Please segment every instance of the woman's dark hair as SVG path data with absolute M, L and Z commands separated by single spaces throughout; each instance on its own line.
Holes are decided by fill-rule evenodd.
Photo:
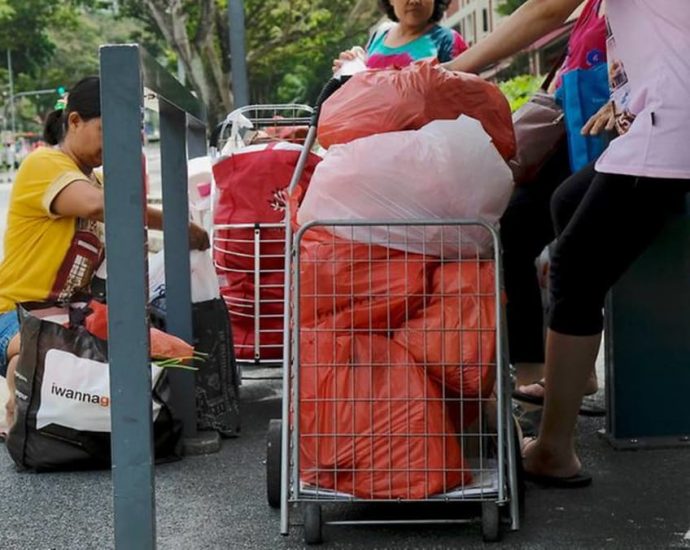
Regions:
M 100 93 L 100 79 L 96 76 L 90 76 L 82 79 L 69 90 L 65 108 L 52 111 L 47 117 L 44 126 L 44 140 L 51 145 L 55 145 L 61 142 L 67 130 L 67 121 L 70 113 L 76 112 L 82 120 L 87 121 L 101 116 Z
M 429 20 L 429 23 L 438 23 L 442 18 L 449 5 L 451 0 L 434 0 L 434 7 L 433 12 Z M 399 22 L 395 12 L 392 3 L 388 0 L 378 0 L 380 9 L 386 14 L 389 19 L 395 22 Z

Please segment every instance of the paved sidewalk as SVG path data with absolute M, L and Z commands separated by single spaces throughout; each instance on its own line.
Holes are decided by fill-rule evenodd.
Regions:
M 682 450 L 615 452 L 597 434 L 604 419 L 580 419 L 579 429 L 583 461 L 595 480 L 591 488 L 579 490 L 547 490 L 529 486 L 521 531 L 504 535 L 503 548 L 541 549 L 622 548 L 629 549 L 690 548 L 690 452 Z M 254 380 L 243 385 L 243 433 L 239 439 L 225 441 L 219 454 L 190 458 L 157 468 L 157 507 L 159 548 L 164 550 L 289 549 L 304 547 L 299 512 L 292 515 L 295 525 L 289 537 L 279 536 L 278 513 L 266 506 L 264 473 L 265 431 L 269 419 L 280 414 L 279 382 Z M 109 471 L 37 475 L 16 473 L 7 453 L 0 444 L 0 492 L 3 526 L 0 532 L 0 548 L 4 550 L 81 549 L 112 548 L 112 490 Z M 383 527 L 325 527 L 326 548 L 382 549 L 483 548 L 478 525 L 434 526 L 411 525 Z M 410 518 L 426 511 L 426 507 L 352 506 L 324 507 L 324 520 L 363 518 L 394 514 L 395 518 Z M 478 510 L 450 507 L 443 510 L 452 515 L 474 515 Z

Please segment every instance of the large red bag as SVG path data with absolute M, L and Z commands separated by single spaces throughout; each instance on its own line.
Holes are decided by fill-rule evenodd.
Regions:
M 356 74 L 324 103 L 319 120 L 318 137 L 319 143 L 324 147 L 350 142 L 355 139 L 375 134 L 404 130 L 417 130 L 433 120 L 444 119 L 455 119 L 464 114 L 479 121 L 504 159 L 508 161 L 515 155 L 516 145 L 510 108 L 506 99 L 497 86 L 471 74 L 454 72 L 443 69 L 437 62 L 421 61 L 399 70 L 364 71 Z
M 261 306 L 260 311 L 255 311 L 254 303 L 255 239 L 254 228 L 218 228 L 214 236 L 214 260 L 217 265 L 221 292 L 232 311 L 231 321 L 237 357 L 241 359 L 254 359 L 255 317 L 260 319 L 262 359 L 276 359 L 282 356 L 284 240 L 284 228 L 265 228 L 261 230 L 260 258 L 259 262 Z M 246 147 L 215 164 L 213 170 L 218 195 L 214 213 L 214 225 L 251 223 L 271 224 L 284 222 L 287 189 L 303 146 L 280 142 Z M 322 158 L 311 152 L 298 186 L 306 190 L 316 165 Z
M 394 340 L 404 347 L 431 378 L 442 384 L 445 389 L 460 397 L 463 407 L 462 424 L 466 427 L 476 420 L 480 400 L 490 397 L 494 387 L 496 368 L 496 322 L 495 271 L 493 262 L 480 260 L 444 264 L 434 271 L 432 283 L 433 293 L 428 306 L 411 318 L 394 336 Z
M 375 245 L 354 242 L 337 237 L 323 229 L 310 229 L 301 240 L 299 298 L 301 307 L 300 318 L 303 326 L 319 326 L 333 330 L 365 329 L 387 331 L 400 326 L 405 320 L 424 305 L 425 299 L 430 293 L 429 275 L 438 262 L 418 254 L 412 254 Z
M 329 489 L 367 499 L 422 499 L 471 482 L 471 473 L 464 464 L 456 429 L 449 410 L 444 404 L 439 386 L 424 373 L 402 347 L 384 336 L 368 335 L 336 337 L 330 332 L 302 330 L 300 364 L 300 475 L 303 482 L 320 489 Z

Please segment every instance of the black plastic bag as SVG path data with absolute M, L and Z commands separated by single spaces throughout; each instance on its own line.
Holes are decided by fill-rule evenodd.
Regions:
M 85 316 L 73 313 L 83 311 L 85 304 L 58 305 L 47 303 L 20 304 L 18 309 L 21 322 L 21 348 L 16 374 L 17 401 L 16 421 L 8 435 L 7 448 L 18 468 L 39 471 L 109 468 L 111 464 L 110 397 L 107 342 L 92 335 L 76 320 Z M 152 367 L 153 385 L 154 443 L 156 462 L 180 459 L 182 424 L 174 415 L 170 405 L 171 394 L 165 369 Z M 69 318 L 68 326 L 62 325 Z
M 206 354 L 206 358 L 197 362 L 196 381 L 196 396 L 197 426 L 199 430 L 217 431 L 224 437 L 236 437 L 240 432 L 239 379 L 227 306 L 222 299 L 214 299 L 192 304 L 193 341 L 195 352 Z M 162 330 L 166 330 L 166 302 L 164 296 L 154 300 L 151 305 L 152 324 Z

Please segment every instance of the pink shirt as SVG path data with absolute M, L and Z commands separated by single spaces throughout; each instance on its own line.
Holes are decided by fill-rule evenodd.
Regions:
M 606 44 L 607 32 L 606 17 L 599 14 L 602 0 L 588 0 L 575 25 L 569 39 L 567 55 L 562 66 L 559 70 L 556 80 L 556 88 L 560 87 L 562 82 L 562 76 L 569 71 L 580 69 L 586 70 L 606 61 Z
M 608 54 L 609 70 L 613 75 L 614 97 L 621 100 L 616 110 L 627 109 L 635 117 L 627 133 L 613 140 L 596 165 L 597 171 L 602 172 L 647 177 L 690 179 L 690 0 L 607 0 L 607 14 L 615 42 L 615 51 Z

